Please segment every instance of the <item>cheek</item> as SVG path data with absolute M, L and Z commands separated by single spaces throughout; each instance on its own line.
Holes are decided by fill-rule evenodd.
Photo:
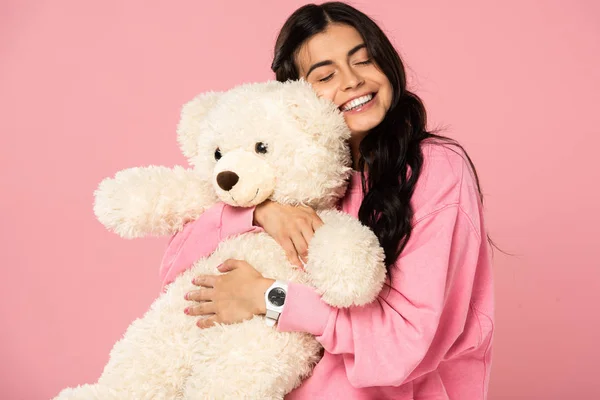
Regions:
M 388 109 L 391 104 L 393 95 L 393 91 L 391 86 L 388 82 L 384 82 L 379 93 L 383 95 L 382 98 L 382 102 L 388 107 Z
M 314 88 L 314 85 L 313 87 L 318 97 L 326 99 L 331 101 L 335 103 L 335 96 L 337 91 L 335 89 L 331 88 Z
M 388 87 L 386 91 L 386 95 L 385 102 L 388 109 L 391 105 L 393 96 L 393 92 L 391 87 Z

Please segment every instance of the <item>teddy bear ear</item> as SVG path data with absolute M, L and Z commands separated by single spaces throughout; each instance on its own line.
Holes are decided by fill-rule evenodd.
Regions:
M 197 96 L 182 107 L 180 119 L 177 129 L 177 140 L 184 155 L 189 159 L 193 158 L 197 155 L 198 147 L 198 138 L 201 133 L 200 125 L 202 121 L 211 109 L 215 106 L 222 94 L 221 92 L 207 92 Z
M 288 107 L 294 118 L 300 125 L 303 131 L 312 135 L 315 139 L 328 141 L 332 139 L 337 140 L 347 140 L 350 136 L 350 132 L 347 127 L 342 114 L 332 101 L 319 97 L 309 83 L 302 79 L 295 81 L 289 81 L 285 83 L 287 91 Z

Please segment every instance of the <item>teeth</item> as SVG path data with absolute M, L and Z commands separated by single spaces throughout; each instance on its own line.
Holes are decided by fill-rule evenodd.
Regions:
M 373 94 L 369 94 L 352 100 L 344 105 L 342 109 L 344 111 L 348 111 L 361 106 L 368 102 L 373 98 Z

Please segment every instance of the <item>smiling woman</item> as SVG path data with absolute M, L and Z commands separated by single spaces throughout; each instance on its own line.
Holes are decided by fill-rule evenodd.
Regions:
M 265 294 L 258 294 L 243 287 L 266 287 L 265 278 L 244 260 L 231 260 L 238 268 L 221 267 L 226 276 L 208 284 L 203 276 L 198 277 L 199 290 L 191 291 L 186 298 L 200 303 L 187 309 L 188 315 L 208 317 L 197 322 L 202 329 L 219 322 L 236 323 L 254 313 L 271 315 L 281 332 L 299 331 L 313 334 L 326 350 L 311 377 L 285 398 L 295 399 L 335 398 L 370 399 L 447 399 L 478 400 L 487 397 L 493 328 L 493 302 L 491 265 L 483 215 L 482 197 L 477 176 L 468 156 L 456 141 L 427 132 L 425 109 L 420 99 L 407 89 L 404 67 L 398 54 L 380 28 L 366 15 L 346 4 L 335 2 L 301 7 L 287 19 L 277 39 L 272 67 L 278 81 L 305 79 L 320 97 L 328 99 L 338 107 L 351 131 L 350 143 L 355 171 L 348 191 L 340 206 L 342 210 L 357 218 L 374 232 L 385 252 L 387 285 L 374 302 L 360 307 L 337 308 L 328 305 L 312 287 L 292 282 L 272 282 Z M 221 218 L 221 209 L 212 212 L 221 225 L 218 229 L 235 234 L 252 230 L 251 221 L 273 237 L 300 268 L 310 252 L 311 239 L 323 223 L 311 208 L 279 204 L 267 200 L 242 215 L 227 212 L 228 218 Z M 234 305 L 219 305 L 217 298 L 226 294 L 241 300 Z M 270 293 L 281 293 L 275 300 Z M 332 256 L 331 263 L 340 262 Z

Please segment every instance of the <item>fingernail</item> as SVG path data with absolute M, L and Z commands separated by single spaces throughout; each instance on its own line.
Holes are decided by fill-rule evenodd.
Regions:
M 184 297 L 187 301 L 189 298 L 189 293 L 186 293 Z
M 185 308 L 184 312 L 185 314 L 189 314 L 189 308 Z

